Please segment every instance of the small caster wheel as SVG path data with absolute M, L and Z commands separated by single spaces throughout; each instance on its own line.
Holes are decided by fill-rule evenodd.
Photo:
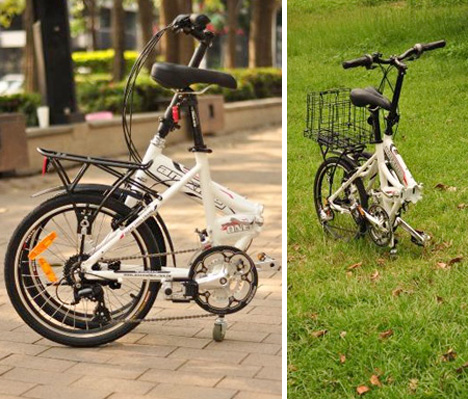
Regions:
M 226 333 L 227 328 L 227 324 L 222 318 L 221 320 L 217 319 L 213 327 L 213 332 L 212 334 L 214 341 L 218 342 L 222 342 L 224 340 Z

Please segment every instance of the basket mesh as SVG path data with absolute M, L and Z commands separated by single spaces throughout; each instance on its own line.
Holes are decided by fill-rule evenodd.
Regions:
M 371 126 L 367 123 L 368 115 L 365 107 L 360 108 L 353 105 L 350 100 L 350 88 L 340 88 L 319 92 L 312 92 L 307 95 L 307 127 L 304 133 L 305 136 L 316 141 L 320 144 L 329 148 L 342 150 L 364 145 L 372 142 L 373 135 Z

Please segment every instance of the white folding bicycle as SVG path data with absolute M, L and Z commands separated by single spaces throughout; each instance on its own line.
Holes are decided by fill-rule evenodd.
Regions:
M 369 69 L 379 65 L 384 73 L 379 89 L 368 87 L 364 89 L 335 89 L 308 95 L 307 116 L 308 125 L 304 135 L 319 142 L 324 160 L 316 173 L 314 185 L 314 196 L 315 206 L 319 220 L 325 230 L 337 239 L 350 239 L 357 238 L 368 232 L 372 240 L 379 246 L 389 246 L 392 253 L 396 253 L 396 244 L 395 231 L 399 225 L 410 234 L 413 242 L 423 247 L 430 238 L 427 234 L 410 226 L 401 216 L 410 203 L 416 204 L 422 197 L 422 185 L 416 182 L 393 142 L 394 126 L 399 122 L 398 105 L 407 65 L 402 61 L 416 59 L 424 52 L 446 46 L 444 40 L 426 44 L 417 44 L 399 56 L 392 56 L 387 59 L 382 58 L 382 54 L 377 53 L 342 63 L 345 69 L 362 66 Z M 381 110 L 388 111 L 385 118 L 386 126 L 382 137 L 379 115 Z M 381 94 L 387 82 L 394 93 L 391 101 Z M 398 71 L 394 89 L 387 75 L 394 67 Z M 371 154 L 363 151 L 367 144 L 375 144 L 375 152 Z M 327 158 L 329 151 L 333 156 Z
M 250 303 L 256 292 L 258 282 L 257 267 L 280 268 L 273 259 L 261 252 L 255 263 L 246 252 L 254 238 L 261 232 L 263 223 L 263 207 L 212 181 L 208 161 L 209 148 L 205 145 L 199 120 L 196 92 L 189 87 L 197 83 L 215 84 L 232 89 L 236 89 L 236 80 L 229 74 L 198 68 L 214 36 L 206 27 L 210 20 L 205 15 L 181 15 L 168 27 L 157 33 L 141 53 L 130 74 L 125 95 L 123 123 L 129 150 L 134 162 L 75 155 L 39 149 L 45 160 L 44 169 L 53 166 L 64 184 L 37 194 L 61 191 L 58 195 L 41 204 L 24 219 L 11 238 L 5 260 L 5 281 L 12 304 L 27 324 L 48 339 L 70 346 L 96 346 L 118 339 L 144 321 L 161 287 L 166 299 L 176 302 L 194 301 L 209 313 L 183 317 L 188 318 L 217 315 L 212 335 L 216 341 L 223 340 L 226 329 L 225 315 L 239 311 Z M 142 161 L 131 141 L 131 101 L 136 77 L 156 44 L 167 30 L 189 34 L 200 42 L 188 66 L 160 63 L 153 64 L 151 77 L 162 86 L 175 90 L 175 94 Z M 158 212 L 178 191 L 203 204 L 207 227 L 198 231 L 199 247 L 175 251 L 168 229 Z M 194 141 L 195 167 L 188 169 L 162 154 L 166 136 L 178 127 L 181 109 L 186 109 Z M 82 178 L 91 165 L 117 177 L 113 185 L 79 184 Z M 176 268 L 176 254 L 194 252 L 188 268 Z M 82 165 L 74 178 L 70 178 L 62 161 L 76 162 Z M 161 192 L 154 189 L 156 184 L 167 188 Z M 174 318 L 154 318 L 149 320 L 157 321 Z M 168 267 L 169 258 L 175 264 Z

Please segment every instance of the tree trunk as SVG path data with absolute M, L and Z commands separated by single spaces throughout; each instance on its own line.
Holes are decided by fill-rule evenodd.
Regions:
M 97 9 L 96 0 L 86 0 L 85 5 L 87 9 L 87 19 L 86 24 L 88 39 L 88 47 L 87 45 L 89 51 L 95 51 L 97 48 L 97 38 L 96 23 Z
M 178 63 L 186 65 L 188 64 L 193 54 L 194 48 L 194 41 L 193 37 L 185 34 L 181 33 L 178 38 L 179 42 L 178 51 L 179 52 L 178 59 Z M 179 5 L 178 10 L 178 14 L 192 14 L 192 0 L 178 0 Z
M 125 73 L 125 61 L 124 57 L 125 41 L 125 14 L 123 6 L 123 0 L 114 0 L 113 8 L 111 12 L 112 34 L 112 42 L 115 54 L 113 62 L 113 82 L 121 81 L 124 77 Z
M 250 27 L 249 50 L 249 67 L 268 67 L 273 66 L 273 51 L 272 47 L 273 25 L 275 13 L 277 6 L 277 2 L 274 0 L 256 0 L 252 2 L 252 13 Z
M 226 49 L 224 66 L 227 68 L 236 68 L 236 34 L 237 28 L 238 10 L 238 6 L 239 0 L 227 0 L 227 49 Z
M 141 35 L 143 47 L 149 42 L 153 35 L 153 31 L 154 9 L 152 0 L 138 0 L 138 6 L 139 10 L 138 12 L 139 20 L 141 31 Z M 152 65 L 155 61 L 155 52 L 154 50 L 150 56 L 149 56 L 147 61 L 146 68 L 150 70 Z
M 25 92 L 38 92 L 38 81 L 34 42 L 33 33 L 33 24 L 34 20 L 33 13 L 33 7 L 32 0 L 26 0 L 23 15 L 23 25 L 26 30 L 26 42 L 23 53 L 23 72 L 25 81 L 24 82 L 24 88 Z
M 178 61 L 179 50 L 178 41 L 178 35 L 176 35 L 172 32 L 168 32 L 163 36 L 162 46 L 162 50 L 165 57 L 165 62 L 177 63 Z M 161 0 L 161 10 L 160 14 L 161 16 L 160 21 L 162 26 L 166 26 L 172 22 L 178 14 L 178 4 L 177 0 Z

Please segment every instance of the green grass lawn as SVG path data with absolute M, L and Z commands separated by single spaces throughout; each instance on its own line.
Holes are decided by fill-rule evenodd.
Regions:
M 462 1 L 415 1 L 401 2 L 362 0 L 288 0 L 288 292 L 288 394 L 290 398 L 350 398 L 358 396 L 356 388 L 362 385 L 370 387 L 367 398 L 468 398 L 468 369 L 462 367 L 468 360 L 468 210 L 459 208 L 459 204 L 468 204 L 468 6 Z M 400 104 L 401 120 L 395 142 L 417 181 L 424 183 L 424 198 L 403 217 L 414 226 L 429 233 L 433 238 L 431 247 L 422 249 L 413 245 L 408 235 L 399 230 L 398 257 L 394 259 L 389 258 L 389 249 L 376 247 L 368 237 L 349 243 L 336 242 L 326 237 L 317 220 L 313 203 L 313 178 L 322 158 L 316 143 L 303 137 L 306 92 L 341 86 L 362 87 L 379 84 L 380 73 L 378 69 L 371 71 L 360 68 L 344 71 L 341 66 L 342 61 L 376 51 L 389 55 L 398 54 L 417 43 L 443 39 L 447 40 L 447 48 L 424 54 L 422 58 L 410 64 Z M 438 262 L 446 262 L 459 255 L 464 255 L 466 260 L 444 269 L 437 266 Z M 441 191 L 434 188 L 438 182 L 455 187 L 457 191 Z M 377 375 L 382 386 L 370 384 L 371 375 Z M 360 261 L 362 266 L 350 272 L 346 268 Z M 390 329 L 394 334 L 382 339 L 379 334 Z M 320 330 L 327 330 L 326 334 L 316 338 Z

